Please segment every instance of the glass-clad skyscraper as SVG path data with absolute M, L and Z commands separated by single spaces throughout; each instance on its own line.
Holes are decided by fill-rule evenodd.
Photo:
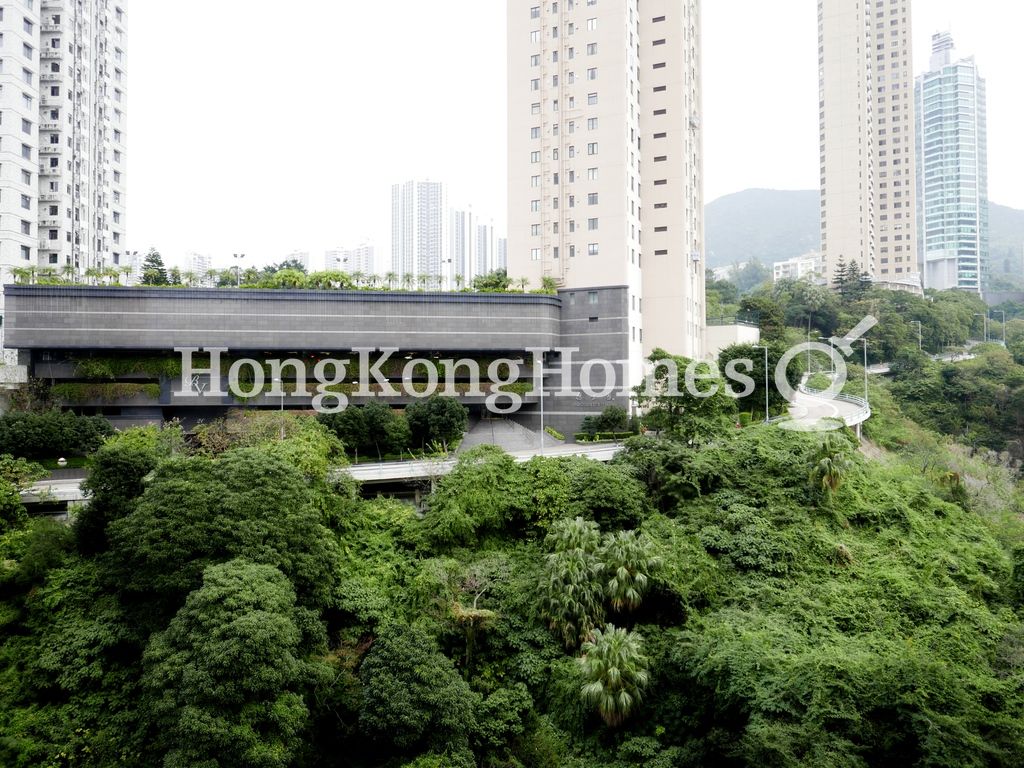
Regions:
M 987 175 L 986 87 L 973 58 L 956 60 L 952 36 L 948 32 L 933 35 L 933 51 L 929 71 L 917 79 L 915 91 L 917 103 L 917 153 L 919 248 L 925 287 L 938 290 L 958 289 L 980 293 L 984 285 L 988 262 L 988 227 L 989 223 Z

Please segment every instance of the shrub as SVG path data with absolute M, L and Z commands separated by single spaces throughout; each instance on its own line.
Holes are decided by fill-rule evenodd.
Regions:
M 62 457 L 84 457 L 96 451 L 113 431 L 109 423 L 101 417 L 81 417 L 69 412 L 50 411 L 45 413 L 10 413 L 0 418 L 0 453 L 31 459 Z

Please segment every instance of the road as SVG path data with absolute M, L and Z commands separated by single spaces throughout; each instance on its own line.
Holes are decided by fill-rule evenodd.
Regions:
M 339 468 L 333 471 L 346 473 L 363 483 L 399 482 L 405 480 L 415 480 L 442 476 L 451 472 L 457 459 L 435 460 L 391 462 L 355 465 Z M 21 496 L 26 504 L 41 503 L 79 502 L 85 498 L 81 488 L 82 479 L 49 479 L 35 484 Z M 510 453 L 517 463 L 524 463 L 539 455 L 550 457 L 567 456 L 579 456 L 602 462 L 609 462 L 621 449 L 621 444 L 604 444 L 593 446 L 575 444 L 548 447 L 542 452 L 538 449 Z

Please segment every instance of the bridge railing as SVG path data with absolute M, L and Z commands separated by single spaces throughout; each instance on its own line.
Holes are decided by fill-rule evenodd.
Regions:
M 865 398 L 853 395 L 849 395 L 844 393 L 840 393 L 832 397 L 833 400 L 856 406 L 857 410 L 846 419 L 847 425 L 851 426 L 862 423 L 870 418 L 872 414 L 871 408 L 869 403 Z M 801 384 L 798 389 L 811 397 L 820 397 L 829 391 L 826 389 L 819 389 L 807 386 L 806 384 Z

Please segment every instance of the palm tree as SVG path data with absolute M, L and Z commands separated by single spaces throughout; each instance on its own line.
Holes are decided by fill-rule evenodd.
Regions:
M 61 273 L 67 282 L 72 283 L 77 282 L 77 268 L 71 264 L 65 264 L 62 268 Z
M 413 290 L 415 283 L 415 276 L 411 273 L 404 273 L 401 278 L 402 285 L 404 290 Z
M 212 268 L 205 271 L 205 278 L 208 284 L 212 286 L 217 284 L 218 277 L 220 273 L 218 269 Z
M 433 277 L 433 281 L 435 285 L 436 290 L 440 291 L 443 287 L 444 281 L 444 277 L 439 274 Z
M 37 272 L 37 282 L 42 283 L 51 284 L 60 282 L 57 269 L 55 267 L 40 267 Z
M 585 703 L 596 708 L 601 717 L 609 727 L 617 727 L 627 720 L 641 700 L 643 690 L 649 683 L 648 661 L 642 651 L 642 639 L 639 634 L 607 624 L 604 630 L 594 630 L 592 638 L 583 644 L 580 662 L 585 682 L 581 689 L 581 695 Z
M 465 277 L 460 274 L 456 274 L 454 278 L 454 282 L 457 290 L 461 291 L 465 283 Z
M 192 271 L 184 271 L 181 276 L 183 281 L 186 286 L 190 287 L 194 286 L 197 278 L 197 274 Z
M 385 274 L 384 279 L 388 289 L 391 290 L 397 284 L 398 276 L 394 271 L 390 271 Z
M 419 289 L 423 290 L 427 288 L 432 279 L 430 275 L 426 273 L 420 273 L 418 276 L 418 281 Z
M 526 291 L 529 281 L 527 278 L 520 278 L 515 282 L 520 286 L 521 292 L 526 293 Z
M 365 274 L 361 271 L 356 271 L 350 274 L 351 279 L 357 288 L 360 287 L 365 279 Z
M 846 478 L 853 466 L 853 462 L 849 454 L 851 447 L 847 441 L 830 433 L 823 441 L 813 458 L 810 478 L 813 488 L 822 492 L 827 501 L 831 502 L 832 498 Z
M 32 267 L 12 267 L 10 270 L 12 276 L 17 284 L 32 284 L 35 274 L 35 269 Z
M 124 277 L 123 284 L 127 285 L 130 277 L 133 272 L 133 267 L 128 265 L 124 265 L 119 268 L 118 272 Z
M 636 531 L 621 531 L 606 536 L 600 555 L 605 571 L 605 593 L 613 610 L 618 612 L 635 610 L 640 606 L 643 596 L 649 585 L 649 576 L 661 563 L 652 553 L 651 541 L 645 537 L 637 535 Z
M 567 648 L 572 648 L 588 637 L 604 615 L 603 598 L 602 565 L 596 556 L 600 545 L 600 532 L 596 523 L 578 518 L 556 521 L 544 543 L 554 551 L 547 556 L 541 580 L 538 586 L 541 616 L 552 631 L 558 632 Z
M 375 274 L 369 274 L 366 279 L 368 287 L 372 289 L 376 288 L 380 282 L 380 277 Z

